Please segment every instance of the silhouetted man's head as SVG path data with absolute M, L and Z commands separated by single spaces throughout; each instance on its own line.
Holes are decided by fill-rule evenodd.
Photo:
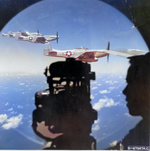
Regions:
M 127 105 L 130 114 L 136 116 L 140 115 L 145 118 L 148 117 L 149 117 L 150 91 L 150 53 L 148 53 L 145 55 L 133 57 L 130 58 L 130 62 L 131 64 L 128 70 L 127 77 L 126 76 L 127 85 L 123 92 L 126 96 Z

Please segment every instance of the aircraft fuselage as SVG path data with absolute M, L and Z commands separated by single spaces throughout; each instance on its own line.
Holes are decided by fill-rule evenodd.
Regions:
M 97 59 L 108 55 L 107 53 L 103 52 L 98 52 L 98 53 L 95 51 L 88 51 L 88 49 L 83 47 L 79 47 L 81 48 L 77 48 L 72 50 L 63 50 L 61 51 L 53 49 L 52 50 L 48 49 L 45 49 L 44 51 L 44 55 L 47 56 L 57 57 L 68 58 L 76 58 L 74 59 L 78 61 L 91 62 L 95 62 L 99 60 Z

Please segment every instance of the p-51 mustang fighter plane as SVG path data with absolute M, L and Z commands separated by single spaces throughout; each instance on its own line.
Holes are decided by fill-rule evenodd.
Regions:
M 9 31 L 8 34 L 2 34 L 3 36 L 16 38 L 17 40 L 28 41 L 34 43 L 41 43 L 43 44 L 51 42 L 49 41 L 57 40 L 57 44 L 58 42 L 58 37 L 59 39 L 58 33 L 58 31 L 56 35 L 43 35 L 39 33 L 39 31 L 36 32 L 38 33 L 21 32 L 13 32 Z
M 88 48 L 82 47 L 71 50 L 57 50 L 50 47 L 51 48 L 45 49 L 44 48 L 44 52 L 43 52 L 45 56 L 59 57 L 66 58 L 73 58 L 78 61 L 91 62 L 95 62 L 99 60 L 97 59 L 103 57 L 107 56 L 107 60 L 109 60 L 109 54 L 117 55 L 120 56 L 125 57 L 129 57 L 145 54 L 148 52 L 146 51 L 144 51 L 136 49 L 129 49 L 121 51 L 119 51 L 109 50 L 110 46 L 110 44 L 108 41 L 108 46 L 106 50 L 104 49 L 95 49 L 95 50 L 93 49 L 89 50 Z

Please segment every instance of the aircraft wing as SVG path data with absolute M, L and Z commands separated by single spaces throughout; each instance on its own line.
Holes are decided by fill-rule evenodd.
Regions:
M 128 49 L 124 50 L 120 50 L 118 51 L 110 50 L 97 50 L 97 52 L 104 52 L 109 54 L 116 55 L 123 57 L 130 57 L 134 56 L 143 55 L 149 52 L 147 51 L 145 51 L 137 49 Z
M 149 52 L 147 51 L 136 49 L 125 49 L 127 50 L 123 50 L 121 51 L 120 49 L 120 52 L 128 54 L 132 55 L 131 56 L 144 55 Z

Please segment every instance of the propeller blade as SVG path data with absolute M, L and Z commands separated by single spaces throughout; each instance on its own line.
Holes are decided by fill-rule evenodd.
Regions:
M 39 30 L 37 30 L 38 35 L 39 34 Z
M 58 37 L 59 39 L 58 33 L 59 32 L 56 33 L 57 39 L 57 44 L 58 42 Z
M 110 50 L 110 42 L 108 42 L 107 50 Z
M 107 61 L 109 64 L 109 53 L 107 56 Z
M 108 42 L 107 50 L 110 50 L 110 42 Z M 107 61 L 109 64 L 109 53 L 107 56 Z

